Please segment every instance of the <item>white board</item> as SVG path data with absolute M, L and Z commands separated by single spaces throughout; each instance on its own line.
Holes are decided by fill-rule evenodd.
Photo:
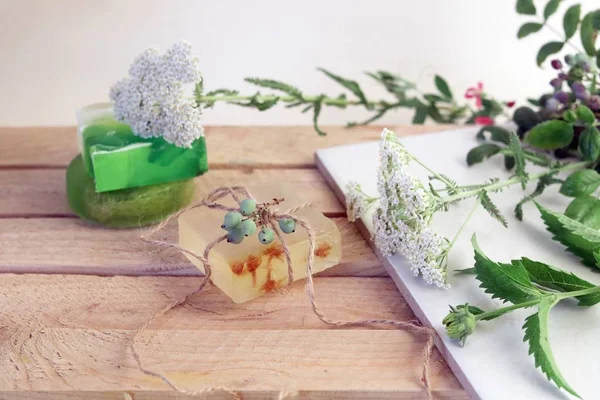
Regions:
M 402 256 L 380 257 L 390 275 L 421 322 L 434 328 L 440 337 L 436 344 L 455 374 L 472 397 L 485 400 L 552 399 L 568 399 L 573 397 L 558 389 L 536 368 L 523 339 L 522 325 L 526 316 L 533 313 L 535 309 L 519 310 L 492 321 L 479 323 L 475 332 L 468 339 L 464 348 L 447 337 L 441 321 L 448 312 L 448 305 L 470 304 L 485 309 L 492 309 L 502 304 L 484 293 L 473 276 L 453 274 L 452 270 L 473 267 L 473 250 L 469 239 L 475 231 L 481 248 L 492 260 L 504 262 L 524 256 L 575 272 L 578 276 L 600 285 L 600 274 L 580 264 L 578 259 L 565 251 L 561 244 L 552 241 L 535 206 L 531 203 L 525 206 L 525 216 L 523 222 L 518 221 L 513 214 L 514 207 L 524 194 L 519 184 L 503 192 L 490 195 L 510 222 L 507 230 L 480 208 L 459 238 L 449 257 L 449 282 L 453 288 L 447 290 L 437 289 L 414 277 Z M 585 399 L 600 399 L 598 384 L 600 377 L 600 306 L 589 308 L 579 307 L 571 301 L 559 304 L 552 310 L 549 324 L 550 340 L 557 361 L 566 380 Z M 463 184 L 481 183 L 491 177 L 508 178 L 511 174 L 504 170 L 502 157 L 497 157 L 472 167 L 467 167 L 465 157 L 468 150 L 477 144 L 474 127 L 405 138 L 401 139 L 409 151 L 434 170 L 445 174 Z M 376 175 L 378 159 L 378 141 L 336 147 L 316 151 L 316 160 L 319 168 L 343 202 L 346 184 L 352 179 L 361 183 L 366 192 L 376 195 Z M 473 199 L 451 207 L 450 212 L 435 214 L 433 228 L 451 239 L 473 206 Z M 547 190 L 539 199 L 544 205 L 563 212 L 569 200 L 558 193 L 558 184 Z M 366 215 L 358 224 L 368 238 L 371 227 L 371 215 Z M 414 172 L 425 181 L 427 174 L 415 167 Z M 529 183 L 528 193 L 534 189 L 535 184 Z

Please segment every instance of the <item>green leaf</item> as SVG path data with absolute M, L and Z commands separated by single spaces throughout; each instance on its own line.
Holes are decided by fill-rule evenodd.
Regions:
M 555 171 L 544 175 L 540 177 L 537 183 L 534 191 L 523 198 L 516 206 L 514 211 L 515 215 L 518 220 L 522 221 L 523 217 L 523 206 L 530 201 L 531 201 L 536 197 L 542 194 L 547 187 L 554 184 L 563 182 L 553 177 L 558 173 Z
M 588 124 L 592 124 L 595 123 L 596 119 L 594 114 L 589 108 L 584 105 L 579 105 L 575 110 L 575 114 L 577 118 L 578 119 Z
M 288 94 L 293 97 L 297 98 L 299 100 L 303 100 L 303 96 L 300 90 L 295 87 L 285 83 L 278 81 L 270 79 L 265 79 L 253 77 L 244 79 L 247 82 L 253 84 L 257 86 L 276 90 L 281 91 Z
M 552 15 L 556 12 L 560 4 L 561 0 L 550 0 L 546 5 L 543 12 L 544 20 L 546 20 Z
M 323 98 L 323 96 L 320 96 L 313 104 L 313 125 L 316 132 L 321 136 L 325 136 L 326 132 L 322 131 L 319 126 L 318 124 L 318 120 L 321 110 Z
M 424 94 L 423 96 L 428 102 L 433 103 L 440 101 L 444 102 L 445 100 L 444 98 L 436 94 Z
M 582 196 L 574 199 L 567 207 L 564 214 L 568 217 L 583 224 L 588 227 L 595 229 L 600 229 L 600 199 L 590 196 Z
M 578 277 L 572 273 L 554 268 L 546 264 L 528 259 L 529 258 L 521 258 L 523 259 L 510 261 L 514 264 L 518 263 L 526 269 L 532 282 L 543 287 L 561 292 L 570 292 L 595 287 L 595 285 Z M 600 294 L 593 294 L 576 297 L 580 306 L 592 306 L 600 302 Z
M 540 204 L 536 202 L 536 205 L 546 225 L 548 231 L 554 235 L 553 240 L 557 241 L 566 246 L 567 250 L 582 259 L 582 262 L 586 265 L 596 267 L 596 258 L 594 254 L 600 247 L 600 231 L 587 226 L 580 222 L 560 213 L 545 208 Z
M 594 26 L 594 12 L 589 12 L 583 19 L 581 23 L 580 29 L 580 33 L 581 41 L 585 51 L 588 55 L 592 56 L 596 53 L 595 46 L 596 39 L 598 30 Z
M 425 106 L 419 106 L 415 109 L 415 113 L 412 122 L 414 124 L 423 124 L 427 116 L 427 107 Z
M 543 45 L 538 52 L 536 59 L 537 65 L 539 66 L 551 55 L 559 52 L 563 47 L 564 43 L 555 41 L 553 42 L 549 42 Z
M 491 294 L 493 298 L 497 298 L 516 304 L 522 303 L 535 298 L 541 298 L 542 294 L 538 289 L 534 287 L 525 268 L 521 266 L 515 266 L 511 264 L 501 264 L 493 262 L 482 252 L 477 243 L 476 237 L 474 234 L 471 240 L 475 254 L 475 267 L 477 274 L 476 278 L 481 282 L 480 287 L 486 290 L 485 292 Z
M 563 114 L 563 119 L 568 122 L 571 123 L 573 123 L 577 121 L 577 116 L 574 111 L 570 110 L 566 110 Z
M 583 155 L 586 160 L 596 162 L 600 157 L 600 131 L 595 127 L 589 124 L 584 130 L 581 134 L 579 141 L 579 145 L 578 150 Z
M 517 37 L 520 39 L 539 31 L 543 26 L 542 24 L 533 22 L 527 22 L 529 23 L 524 23 L 519 29 L 517 33 Z
M 510 139 L 509 148 L 512 152 L 512 155 L 515 161 L 516 170 L 515 171 L 516 175 L 520 178 L 522 188 L 525 189 L 529 178 L 529 176 L 525 170 L 525 156 L 522 148 L 521 143 L 517 135 L 513 131 L 510 135 Z
M 554 296 L 543 297 L 543 299 L 538 305 L 538 312 L 527 317 L 523 328 L 525 332 L 524 341 L 529 342 L 529 354 L 534 357 L 536 367 L 539 367 L 549 380 L 553 381 L 559 388 L 563 388 L 567 391 L 575 396 L 580 396 L 571 388 L 562 375 L 555 360 L 549 343 L 548 322 L 549 313 L 551 309 L 559 300 Z
M 447 99 L 452 99 L 453 97 L 452 93 L 446 81 L 440 76 L 439 75 L 435 75 L 434 81 L 436 87 L 441 94 Z
M 480 162 L 500 152 L 501 147 L 495 144 L 491 143 L 484 143 L 470 150 L 467 155 L 466 160 L 468 166 L 470 166 Z
M 507 220 L 502 214 L 497 207 L 493 202 L 485 190 L 479 194 L 479 200 L 482 206 L 488 213 L 505 227 L 507 227 Z
M 371 108 L 360 86 L 357 82 L 352 80 L 348 80 L 332 73 L 322 68 L 317 69 L 322 72 L 335 81 L 356 95 L 360 102 L 368 108 Z
M 596 59 L 596 64 L 599 69 L 600 67 L 600 48 L 595 55 Z
M 560 193 L 569 197 L 576 197 L 588 195 L 594 193 L 600 185 L 600 174 L 594 170 L 590 169 L 584 169 L 586 170 L 576 171 L 567 177 L 561 186 Z
M 483 126 L 476 135 L 477 139 L 483 140 L 486 138 L 484 133 L 488 132 L 491 134 L 490 138 L 491 140 L 503 143 L 507 145 L 510 143 L 510 131 L 507 130 L 499 126 L 495 125 L 490 125 L 486 126 Z
M 533 0 L 517 0 L 516 6 L 516 10 L 518 14 L 529 15 L 535 15 L 536 13 L 536 8 L 534 4 Z
M 532 105 L 538 107 L 541 105 L 539 101 L 540 100 L 529 98 L 526 100 Z
M 567 9 L 563 18 L 563 27 L 566 39 L 569 39 L 576 33 L 579 23 L 581 11 L 581 4 L 576 4 Z
M 548 150 L 554 150 L 569 145 L 573 139 L 574 133 L 573 126 L 569 123 L 559 120 L 550 120 L 534 126 L 526 135 L 524 139 L 525 142 L 539 149 Z

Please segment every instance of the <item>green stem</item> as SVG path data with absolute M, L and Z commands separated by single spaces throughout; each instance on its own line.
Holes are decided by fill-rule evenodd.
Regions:
M 547 21 L 542 21 L 542 25 L 546 27 L 558 36 L 561 40 L 562 41 L 567 44 L 574 48 L 578 53 L 582 53 L 584 52 L 570 41 L 571 40 L 566 40 L 566 37 L 565 37 L 557 30 L 547 23 Z
M 362 101 L 316 96 L 303 96 L 302 99 L 292 96 L 261 95 L 257 96 L 227 95 L 216 95 L 214 96 L 200 96 L 196 97 L 196 100 L 199 104 L 204 103 L 213 103 L 218 101 L 229 102 L 250 101 L 254 99 L 259 102 L 267 102 L 277 100 L 288 103 L 301 102 L 306 104 L 315 102 L 322 98 L 322 104 L 337 106 L 344 106 L 365 105 Z M 384 101 L 379 101 L 377 102 L 369 102 L 366 104 L 368 107 L 389 106 L 389 103 Z
M 461 199 L 474 196 L 479 194 L 483 191 L 491 192 L 521 182 L 521 177 L 516 176 L 507 180 L 494 183 L 473 190 L 462 192 L 452 196 L 442 199 L 442 202 L 446 204 L 454 202 Z M 532 175 L 529 178 L 530 181 L 534 181 L 550 173 L 562 172 L 584 168 L 589 165 L 589 162 L 585 161 L 581 162 L 573 163 L 557 168 L 551 169 L 545 172 Z
M 539 304 L 542 298 L 539 298 L 522 303 L 505 307 L 500 308 L 495 310 L 486 312 L 475 316 L 476 320 L 488 320 L 496 318 L 501 316 L 511 311 L 518 309 L 530 307 Z
M 600 286 L 596 286 L 596 287 L 589 288 L 576 291 L 557 293 L 556 295 L 559 300 L 567 298 L 582 296 L 592 294 L 600 293 Z
M 458 230 L 457 232 L 451 241 L 448 247 L 447 251 L 449 252 L 464 229 L 469 221 L 472 217 L 477 209 L 480 202 L 478 198 L 474 203 L 473 207 L 465 220 Z

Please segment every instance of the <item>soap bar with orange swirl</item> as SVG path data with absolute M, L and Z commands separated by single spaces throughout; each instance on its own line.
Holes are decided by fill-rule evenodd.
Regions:
M 282 244 L 277 238 L 268 245 L 261 244 L 256 236 L 246 238 L 241 244 L 222 242 L 211 249 L 209 259 L 212 269 L 212 282 L 237 303 L 248 301 L 267 293 L 274 291 L 288 284 L 288 268 Z M 285 201 L 272 208 L 283 214 L 294 208 L 293 215 L 308 222 L 315 234 L 316 241 L 313 273 L 319 272 L 338 264 L 341 258 L 341 235 L 335 223 L 317 210 L 315 206 L 307 205 L 296 194 L 287 192 L 281 186 L 269 185 L 258 189 L 253 188 L 252 193 L 258 202 L 268 202 L 275 198 L 285 198 Z M 225 233 L 221 228 L 224 211 L 200 207 L 183 213 L 179 218 L 179 245 L 203 255 L 207 245 Z M 298 225 L 294 233 L 283 235 L 290 252 L 295 281 L 305 278 L 309 247 L 308 234 Z M 185 255 L 203 272 L 203 264 L 191 256 Z M 233 201 L 223 203 L 229 206 L 236 206 Z

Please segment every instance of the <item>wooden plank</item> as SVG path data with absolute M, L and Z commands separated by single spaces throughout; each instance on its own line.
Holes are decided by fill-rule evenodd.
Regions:
M 376 125 L 356 127 L 351 129 L 338 126 L 323 127 L 329 135 L 319 137 L 314 131 L 312 126 L 250 126 L 246 127 L 228 126 L 206 126 L 206 134 L 210 166 L 214 168 L 265 167 L 308 167 L 314 165 L 313 156 L 316 149 L 371 140 L 377 140 L 383 127 Z M 42 167 L 66 167 L 72 158 L 78 153 L 76 141 L 76 127 L 0 127 L 0 166 L 9 167 L 37 166 Z M 399 125 L 389 127 L 401 135 L 406 135 L 448 129 L 452 126 Z
M 36 217 L 65 216 L 74 215 L 68 207 L 65 184 L 65 169 L 10 169 L 0 170 L 0 217 Z M 200 199 L 217 187 L 243 184 L 251 190 L 261 185 L 278 181 L 287 186 L 293 191 L 298 193 L 308 202 L 315 204 L 319 210 L 329 215 L 341 216 L 345 215 L 345 209 L 330 190 L 327 184 L 319 172 L 314 169 L 244 169 L 240 170 L 214 170 L 204 176 L 196 178 L 197 186 L 196 198 Z
M 94 226 L 75 218 L 0 218 L 0 272 L 35 273 L 63 273 L 109 275 L 154 275 L 158 274 L 179 275 L 198 275 L 198 271 L 177 250 L 161 248 L 143 243 L 139 238 L 140 230 L 114 230 Z M 383 268 L 366 241 L 355 226 L 343 218 L 334 218 L 343 238 L 343 256 L 340 264 L 324 272 L 327 276 L 386 276 Z M 163 237 L 167 240 L 176 240 L 176 224 L 174 220 L 170 227 L 165 228 Z
M 328 329 L 312 315 L 301 284 L 296 283 L 282 293 L 274 293 L 244 305 L 229 304 L 214 287 L 194 297 L 189 305 L 181 307 L 158 319 L 139 339 L 138 350 L 147 367 L 161 371 L 189 390 L 223 387 L 238 391 L 246 398 L 277 398 L 280 391 L 301 392 L 304 398 L 379 398 L 424 399 L 420 379 L 420 358 L 424 340 L 402 331 L 387 329 Z M 35 275 L 18 276 L 7 274 L 1 276 L 3 312 L 0 317 L 0 399 L 77 397 L 81 390 L 87 399 L 126 398 L 124 391 L 134 398 L 179 398 L 158 379 L 145 376 L 137 369 L 129 349 L 133 330 L 168 303 L 190 291 L 198 281 L 194 278 L 124 277 L 108 278 L 85 276 Z M 413 318 L 388 278 L 317 278 L 316 289 L 323 311 L 334 318 L 360 318 L 374 315 L 402 319 Z M 432 362 L 432 384 L 436 398 L 459 399 L 468 398 L 439 355 L 435 352 Z M 222 394 L 211 398 L 232 398 Z

